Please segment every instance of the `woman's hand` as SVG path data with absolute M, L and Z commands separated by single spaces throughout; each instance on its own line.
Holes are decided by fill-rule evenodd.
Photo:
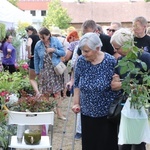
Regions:
M 46 52 L 49 53 L 53 53 L 55 50 L 55 48 L 46 48 Z
M 66 89 L 67 87 L 70 91 L 72 89 L 74 82 L 75 81 L 71 80 L 67 83 L 66 84 Z
M 111 89 L 115 91 L 117 91 L 121 89 L 122 85 L 121 79 L 120 78 L 118 74 L 114 74 L 112 78 L 113 78 L 111 82 Z
M 80 105 L 79 104 L 75 104 L 74 106 L 73 104 L 72 110 L 75 114 L 76 113 L 80 112 Z

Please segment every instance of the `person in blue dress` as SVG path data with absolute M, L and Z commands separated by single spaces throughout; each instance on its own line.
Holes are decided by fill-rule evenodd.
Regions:
M 116 61 L 114 57 L 107 53 L 101 51 L 102 44 L 100 39 L 96 33 L 89 32 L 83 35 L 79 43 L 79 47 L 82 51 L 82 55 L 78 57 L 77 63 L 75 67 L 74 86 L 74 104 L 72 108 L 73 112 L 76 113 L 81 112 L 82 136 L 82 150 L 118 150 L 117 137 L 117 124 L 114 123 L 107 119 L 108 110 L 110 105 L 118 93 L 117 91 L 112 91 L 110 85 L 112 78 L 114 74 L 114 68 L 116 65 Z

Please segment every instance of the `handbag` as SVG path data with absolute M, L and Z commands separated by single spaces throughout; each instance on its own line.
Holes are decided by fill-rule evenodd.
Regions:
M 66 69 L 67 68 L 65 64 L 61 61 L 59 64 L 54 67 L 54 70 L 57 75 L 62 75 Z
M 67 68 L 65 64 L 61 61 L 55 66 L 54 65 L 52 66 L 54 66 L 54 70 L 57 75 L 62 75 L 66 69 Z M 52 60 L 50 55 L 48 53 L 49 60 L 52 61 Z M 54 63 L 52 62 L 52 64 Z
M 107 119 L 109 119 L 113 121 L 118 122 L 120 121 L 121 111 L 128 97 L 128 95 L 126 94 L 122 94 L 124 93 L 121 94 L 118 96 L 117 97 L 111 104 L 108 111 Z

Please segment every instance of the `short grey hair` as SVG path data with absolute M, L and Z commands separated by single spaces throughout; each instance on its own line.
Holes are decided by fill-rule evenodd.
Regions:
M 122 28 L 122 26 L 121 22 L 111 22 L 111 25 L 117 25 L 118 29 Z
M 97 26 L 95 21 L 93 20 L 86 20 L 82 25 L 82 30 L 90 28 L 94 30 L 92 31 L 97 30 Z
M 114 33 L 111 38 L 110 43 L 113 44 L 111 43 L 115 43 L 119 46 L 123 46 L 127 41 L 133 40 L 133 35 L 131 31 L 127 28 L 122 28 L 120 29 L 115 32 Z
M 79 48 L 81 49 L 86 45 L 92 50 L 96 50 L 97 47 L 100 47 L 101 50 L 102 44 L 102 43 L 99 37 L 96 33 L 90 32 L 88 33 L 87 33 L 81 37 L 80 41 L 79 42 Z
M 147 26 L 148 22 L 149 21 L 145 20 L 147 19 L 142 16 L 139 16 L 133 19 L 133 23 L 137 22 L 137 21 L 141 23 L 143 26 Z

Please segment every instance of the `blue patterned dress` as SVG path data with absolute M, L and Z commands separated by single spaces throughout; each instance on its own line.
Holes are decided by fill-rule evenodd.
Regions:
M 119 92 L 112 91 L 110 85 L 116 64 L 116 62 L 115 58 L 107 53 L 104 53 L 104 58 L 102 62 L 98 64 L 94 65 L 90 62 L 86 60 L 83 56 L 80 56 L 77 62 L 77 64 L 75 68 L 75 79 L 74 88 L 79 88 L 80 90 L 80 99 L 81 113 L 84 115 L 92 117 L 102 117 L 107 115 L 109 107 L 111 103 L 114 99 L 118 93 Z

